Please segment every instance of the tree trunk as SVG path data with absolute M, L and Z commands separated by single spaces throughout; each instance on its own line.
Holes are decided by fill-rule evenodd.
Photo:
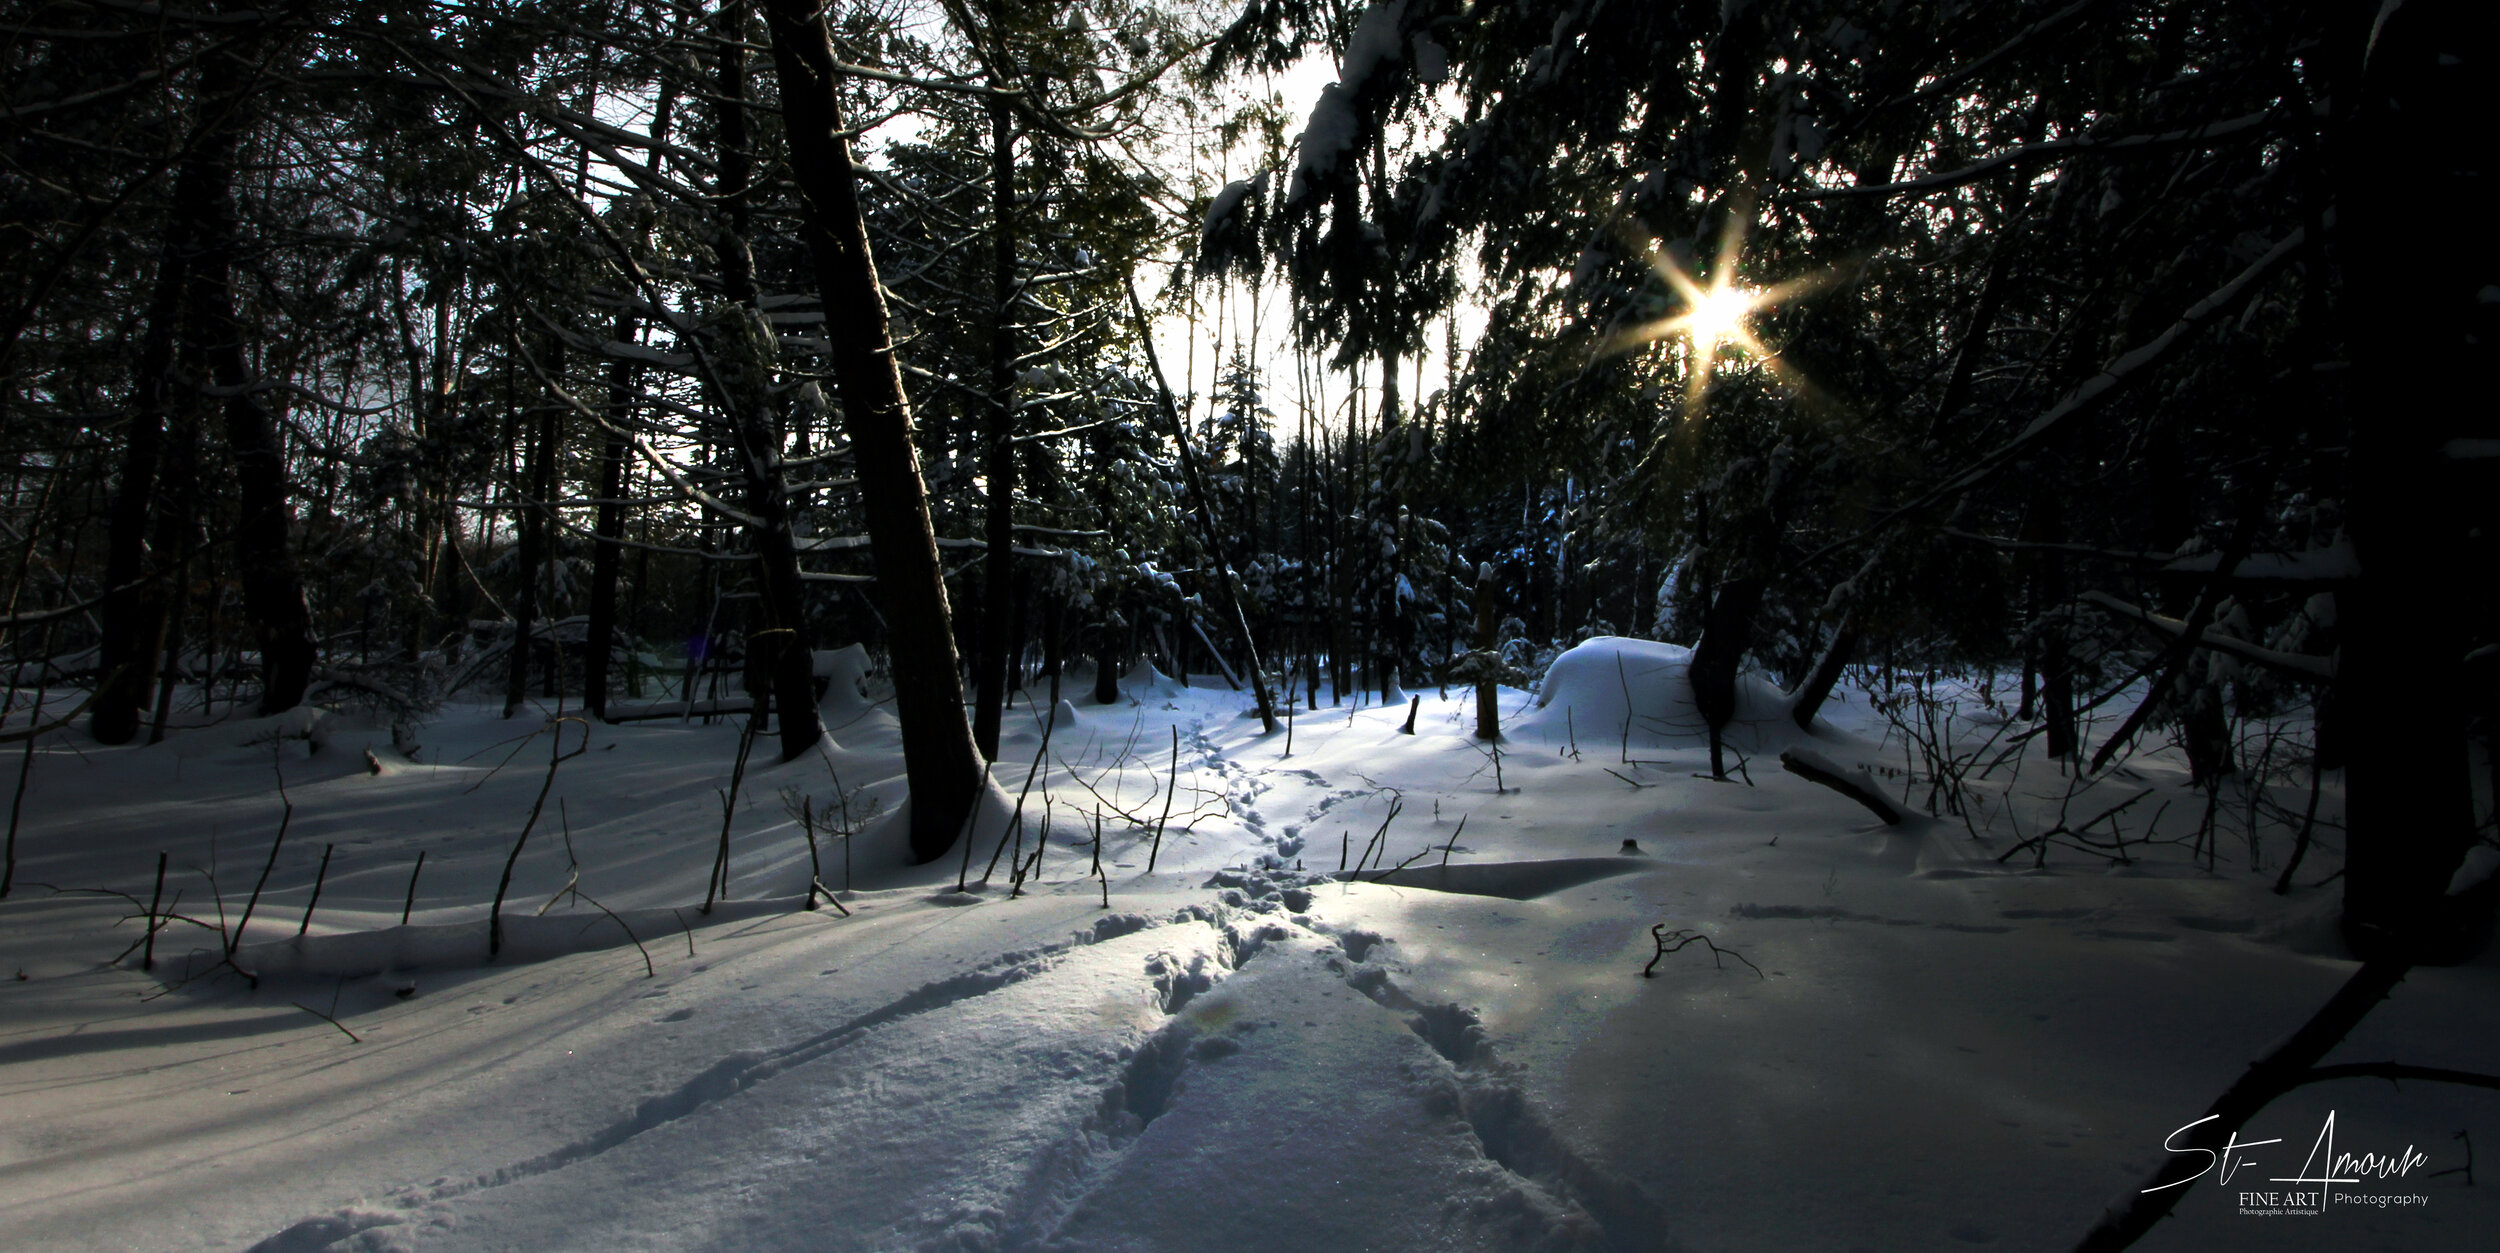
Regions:
M 1811 731 L 1814 719 L 1836 685 L 1848 661 L 1857 649 L 1859 638 L 1853 614 L 1844 614 L 1828 646 L 1811 671 L 1790 696 L 1790 715 L 1800 730 Z
M 1756 575 L 1724 579 L 1705 614 L 1702 634 L 1691 656 L 1688 673 L 1696 705 L 1708 728 L 1712 777 L 1725 778 L 1722 749 L 1724 728 L 1733 720 L 1736 706 L 1735 682 L 1742 657 L 1749 648 L 1753 622 L 1766 589 L 1766 581 Z
M 2487 217 L 2488 142 L 2472 128 L 2487 109 L 2488 84 L 2447 53 L 2467 52 L 2466 67 L 2488 46 L 2489 9 L 2457 0 L 2424 0 L 2380 13 L 2351 115 L 2340 133 L 2335 257 L 2342 266 L 2348 353 L 2359 377 L 2351 391 L 2348 528 L 2361 569 L 2350 595 L 2338 595 L 2341 662 L 2335 696 L 2338 715 L 2353 732 L 2345 745 L 2348 837 L 2342 924 L 2347 941 L 2365 958 L 2453 960 L 2476 944 L 2442 899 L 2475 838 L 2467 734 L 2469 704 L 2421 673 L 2456 667 L 2468 644 L 2453 549 L 2472 523 L 2465 506 L 2479 499 L 2441 449 L 2479 411 L 2456 398 L 2475 394 L 2490 348 L 2473 334 L 2488 318 L 2477 301 L 2495 260 Z
M 1098 653 L 1092 699 L 1098 704 L 1107 705 L 1115 703 L 1120 699 L 1118 684 L 1123 657 L 1115 639 L 1114 629 L 1107 622 L 1100 628 L 1102 640 Z
M 727 350 L 721 403 L 731 416 L 746 481 L 751 543 L 758 555 L 761 578 L 754 628 L 748 634 L 750 675 L 770 676 L 750 686 L 758 728 L 772 703 L 780 708 L 781 761 L 788 762 L 817 747 L 824 733 L 814 691 L 812 639 L 805 620 L 805 586 L 800 574 L 782 460 L 783 434 L 769 391 L 778 349 L 777 336 L 760 311 L 761 299 L 747 242 L 752 163 L 746 123 L 745 2 L 730 0 L 718 11 L 723 30 L 717 100 L 722 228 L 719 244 L 724 292 L 732 307 L 734 346 Z M 835 298 L 829 290 L 824 295 L 831 328 Z
M 2180 719 L 2182 743 L 2189 761 L 2192 786 L 2214 786 L 2236 770 L 2221 686 L 2203 677 L 2206 667 L 2201 659 L 2192 659 L 2172 688 L 2171 699 Z
M 178 169 L 168 227 L 135 374 L 131 410 L 118 488 L 109 517 L 104 598 L 100 606 L 99 665 L 103 678 L 92 707 L 90 731 L 103 744 L 124 744 L 136 735 L 150 688 L 149 662 L 161 648 L 168 603 L 160 569 L 172 556 L 160 546 L 150 563 L 147 539 L 157 495 L 165 423 L 176 405 L 200 405 L 195 382 L 186 386 L 176 374 L 187 366 L 195 374 L 200 363 L 186 360 L 185 341 L 217 333 L 199 302 L 215 298 L 208 286 L 226 282 L 222 268 L 211 274 L 207 250 L 220 213 L 231 215 L 230 187 L 240 111 L 232 98 L 244 89 L 235 56 L 208 57 L 200 86 L 205 128 Z
M 1094 639 L 1096 665 L 1091 699 L 1098 705 L 1111 705 L 1119 700 L 1118 679 L 1120 675 L 1123 649 L 1114 605 L 1108 587 L 1099 589 L 1093 601 L 1094 614 L 1091 629 Z M 1125 538 L 1116 531 L 1116 494 L 1110 470 L 1114 458 L 1109 434 L 1099 428 L 1089 438 L 1094 500 L 1106 530 L 1105 545 L 1117 548 Z
M 160 629 L 161 655 L 151 673 L 156 682 L 155 705 L 148 738 L 150 744 L 162 742 L 181 675 L 191 566 L 204 538 L 200 528 L 197 465 L 199 442 L 196 417 L 192 412 L 176 412 L 167 429 L 171 458 L 159 475 L 165 502 L 158 515 L 153 546 L 162 567 Z
M 1476 706 L 1476 738 L 1490 742 L 1499 740 L 1498 682 L 1489 671 L 1498 642 L 1497 583 L 1493 565 L 1488 561 L 1479 564 L 1475 591 L 1476 615 L 1475 649 L 1488 672 L 1480 676 L 1475 684 Z
M 231 191 L 239 135 L 233 126 L 218 126 L 203 137 L 194 150 L 209 208 L 198 222 L 201 245 L 193 274 L 194 308 L 201 330 L 198 346 L 216 386 L 223 394 L 223 432 L 234 464 L 239 505 L 234 541 L 245 612 L 261 650 L 263 683 L 260 713 L 268 716 L 296 706 L 308 688 L 316 656 L 309 609 L 291 546 L 291 490 L 276 424 L 264 406 L 244 350 L 245 332 L 236 313 L 231 275 L 238 249 L 237 209 Z M 211 67 L 226 64 L 227 57 L 210 57 Z
M 1185 484 L 1193 501 L 1205 551 L 1214 568 L 1214 579 L 1231 623 L 1240 635 L 1263 733 L 1272 734 L 1279 728 L 1268 679 L 1256 647 L 1255 639 L 1232 574 L 1239 567 L 1232 559 L 1189 436 L 1156 355 L 1143 306 L 1131 281 L 1126 292 L 1149 366 L 1157 382 L 1160 409 L 1178 448 Z
M 887 309 L 869 247 L 841 113 L 834 59 L 819 7 L 807 0 L 765 0 L 806 239 L 825 306 L 832 362 L 859 478 L 872 555 L 887 624 L 912 806 L 910 840 L 914 859 L 926 862 L 946 852 L 964 826 L 986 777 L 966 716 L 941 567 L 913 442 L 911 415 L 892 347 Z
M 2176 721 L 2194 786 L 2211 787 L 2235 770 L 2220 685 L 2210 680 L 2206 658 L 2183 654 L 2175 664 L 2177 676 L 2160 691 L 2148 692 L 2148 699 L 2160 701 L 2160 710 Z M 2199 485 L 2191 479 L 2182 434 L 2174 425 L 2160 425 L 2146 437 L 2145 456 L 2149 492 L 2148 521 L 2155 535 L 2188 537 L 2197 535 Z M 2221 592 L 2217 589 L 2202 589 L 2183 581 L 2166 582 L 2154 601 L 2160 612 L 2183 621 Z M 2111 751 L 2106 745 L 2095 753 L 2096 764 Z M 2243 518 L 2239 534 L 2249 534 L 2251 520 Z M 2159 646 L 2167 653 L 2174 643 L 2165 635 Z
M 584 707 L 594 718 L 606 718 L 610 660 L 616 644 L 617 592 L 620 574 L 627 440 L 622 431 L 630 420 L 636 380 L 632 363 L 620 360 L 609 363 L 608 421 L 614 425 L 603 440 L 597 471 L 595 542 L 584 653 Z M 639 313 L 629 309 L 618 314 L 616 340 L 633 343 L 639 327 Z
M 2038 652 L 2040 703 L 2046 723 L 2044 751 L 2052 758 L 2063 759 L 2073 755 L 2078 747 L 2073 687 L 2073 662 L 2065 625 L 2067 598 L 2063 556 L 2045 547 L 2031 551 L 2030 581 L 2034 602 L 2042 610 L 2033 623 Z M 2054 469 L 2041 472 L 2042 488 L 2023 518 L 2022 537 L 2027 541 L 2044 545 L 2063 542 L 2062 502 L 2050 480 L 2056 478 Z
M 90 731 L 100 743 L 122 745 L 137 735 L 147 683 L 143 658 L 154 652 L 164 627 L 163 590 L 149 577 L 146 544 L 156 492 L 163 428 L 176 391 L 174 373 L 178 324 L 182 322 L 189 253 L 195 245 L 189 226 L 206 214 L 197 154 L 178 175 L 174 212 L 139 357 L 119 484 L 109 519 L 104 597 L 100 608 L 99 667 L 103 676 L 92 707 Z
M 1397 352 L 1384 348 L 1379 357 L 1382 371 L 1380 430 L 1372 445 L 1382 487 L 1375 502 L 1377 519 L 1388 528 L 1392 540 L 1389 554 L 1375 564 L 1380 573 L 1375 600 L 1374 654 L 1378 664 L 1377 687 L 1382 704 L 1394 702 L 1412 628 L 1397 593 L 1405 566 L 1405 536 L 1401 509 L 1403 469 L 1395 443 L 1403 443 Z
M 1344 484 L 1340 482 L 1332 485 L 1334 498 L 1324 510 L 1331 539 L 1326 553 L 1328 600 L 1331 609 L 1328 631 L 1328 666 L 1332 707 L 1344 700 L 1352 684 L 1355 619 L 1350 561 L 1346 557 L 1352 547 L 1347 531 Z M 1344 450 L 1351 441 L 1350 434 L 1336 457 L 1330 459 L 1329 470 L 1350 458 Z
M 1019 576 L 1015 581 L 1010 594 L 1011 619 L 1005 652 L 1007 664 L 1006 697 L 1008 708 L 1027 682 L 1026 664 L 1029 653 L 1029 633 L 1033 582 L 1031 578 Z
M 1007 683 L 1010 585 L 1014 570 L 1012 525 L 1016 467 L 1013 437 L 1015 394 L 1015 337 L 1014 128 L 1011 108 L 1003 97 L 993 96 L 989 103 L 992 143 L 993 308 L 990 329 L 990 410 L 985 431 L 986 559 L 984 563 L 973 728 L 976 745 L 986 759 L 997 758 L 1001 716 Z M 1004 42 L 994 53 L 1004 65 Z
M 2038 651 L 2037 642 L 2032 628 L 2038 617 L 2037 595 L 2036 588 L 2027 585 L 2025 593 L 2026 604 L 2023 649 L 2020 665 L 2020 688 L 2016 720 L 2028 722 L 2035 717 L 2037 705 Z
M 598 505 L 594 525 L 595 542 L 584 655 L 585 687 L 584 706 L 594 718 L 606 718 L 612 656 L 618 643 L 618 587 L 621 577 L 624 507 L 621 503 L 627 492 L 628 439 L 623 431 L 631 421 L 639 371 L 631 362 L 619 360 L 610 364 L 607 410 L 612 428 L 605 433 L 597 466 Z M 665 141 L 670 131 L 680 81 L 673 72 L 665 70 L 659 76 L 652 126 L 655 141 Z M 635 342 L 641 321 L 639 310 L 628 308 L 618 314 L 614 338 L 623 344 Z M 639 695 L 639 667 L 628 663 L 629 695 Z M 639 553 L 647 573 L 648 549 Z
M 1054 587 L 1045 586 L 1040 593 L 1044 598 L 1042 616 L 1042 660 L 1043 674 L 1049 681 L 1049 697 L 1054 714 L 1060 697 L 1065 609 L 1065 597 Z
M 545 515 L 552 495 L 546 487 L 560 422 L 552 398 L 541 398 L 535 423 L 523 423 L 528 433 L 521 488 L 515 494 L 521 505 L 514 517 L 519 530 L 516 557 L 518 580 L 511 607 L 514 620 L 514 636 L 508 667 L 503 717 L 514 718 L 526 704 L 535 625 L 539 610 L 540 572 L 546 557 Z M 549 372 L 560 378 L 560 355 Z M 518 352 L 517 334 L 511 347 Z
M 459 605 L 458 555 L 449 542 L 457 527 L 453 490 L 443 456 L 426 457 L 415 480 L 410 516 L 420 559 L 417 584 L 421 591 L 409 604 L 406 661 L 416 663 L 432 639 L 449 645 L 447 659 L 456 659 L 467 634 L 467 615 L 453 612 Z M 447 290 L 438 292 L 433 311 L 433 338 L 429 362 L 412 370 L 412 418 L 419 440 L 431 448 L 449 434 L 453 367 L 451 300 Z

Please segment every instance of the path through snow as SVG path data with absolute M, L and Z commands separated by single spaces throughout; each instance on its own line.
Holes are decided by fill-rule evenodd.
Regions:
M 10 1247 L 338 1249 L 1512 1249 L 2061 1248 L 2156 1160 L 2164 1137 L 2341 981 L 2326 892 L 2275 898 L 2260 875 L 2150 860 L 2116 874 L 2065 859 L 2018 874 L 1958 829 L 1885 830 L 1836 794 L 1759 767 L 1789 734 L 1773 717 L 1739 728 L 1753 783 L 1711 783 L 1669 697 L 1674 657 L 1646 647 L 1538 709 L 1507 696 L 1512 735 L 1499 766 L 1464 734 L 1473 702 L 1428 696 L 1414 736 L 1402 705 L 1299 713 L 1291 753 L 1241 715 L 1244 697 L 1140 676 L 1122 705 L 1074 711 L 1027 806 L 1026 848 L 1052 818 L 1038 882 L 952 890 L 959 863 L 899 866 L 901 782 L 890 717 L 852 708 L 820 759 L 751 770 L 732 823 L 732 906 L 698 918 L 735 729 L 663 724 L 601 729 L 557 777 L 558 819 L 516 862 L 513 912 L 530 916 L 575 876 L 615 917 L 568 899 L 523 922 L 528 960 L 483 961 L 483 907 L 544 769 L 545 741 L 484 711 L 446 713 L 418 763 L 367 774 L 346 721 L 266 743 L 232 727 L 158 749 L 46 751 L 28 804 L 27 879 L 141 893 L 162 849 L 188 916 L 232 915 L 269 848 L 281 771 L 296 812 L 247 951 L 261 987 L 220 974 L 177 990 L 108 957 L 136 935 L 124 901 L 69 892 L 7 901 L 0 962 L 28 977 L 0 985 L 0 1221 Z M 2267 1223 L 2202 1184 L 2146 1249 L 2472 1249 L 2500 1215 L 2458 1175 L 2405 1180 L 2428 1204 Z M 2500 977 L 2489 964 L 2416 974 L 2337 1057 L 2485 1069 L 2500 1028 Z M 2281 1101 L 2256 1132 L 2303 1140 L 2331 1108 L 2348 1145 L 2461 1160 L 2451 1137 L 2500 1113 L 2488 1094 L 2345 1083 Z M 833 773 L 882 814 L 852 844 L 851 917 L 795 911 L 809 859 L 781 789 L 830 805 Z M 971 870 L 987 861 L 1042 728 L 1019 708 Z M 1862 710 L 1846 705 L 1819 747 L 1850 764 L 1887 760 Z M 1652 926 L 1698 929 L 1753 966 L 1687 949 L 1642 980 Z M 306 939 L 294 939 L 324 844 L 335 861 Z M 411 929 L 395 929 L 417 851 L 428 853 Z M 164 974 L 214 935 L 171 929 Z M 2143 758 L 2141 786 L 2178 789 L 2171 765 Z M 1178 733 L 1171 828 L 1152 852 Z M 1363 883 L 1336 876 L 1379 833 Z M 1088 877 L 1098 810 L 1104 880 Z

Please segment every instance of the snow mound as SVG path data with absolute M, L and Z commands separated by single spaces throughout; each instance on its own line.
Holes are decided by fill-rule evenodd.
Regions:
M 1573 736 L 1587 744 L 1627 738 L 1632 744 L 1651 747 L 1707 742 L 1707 725 L 1695 706 L 1688 674 L 1693 650 L 1681 645 L 1617 637 L 1594 637 L 1556 657 L 1539 686 L 1536 708 L 1516 720 L 1518 729 Z M 1786 696 L 1755 675 L 1739 675 L 1736 681 L 1737 710 L 1728 735 L 1738 743 L 1754 746 L 1786 739 L 1791 731 Z
M 162 748 L 179 758 L 192 759 L 239 749 L 255 749 L 265 763 L 275 743 L 294 742 L 306 745 L 297 755 L 327 748 L 338 728 L 339 716 L 314 706 L 300 705 L 275 715 L 232 720 L 205 727 L 170 730 Z
M 1177 696 L 1186 690 L 1183 684 L 1164 674 L 1151 662 L 1141 659 L 1132 665 L 1119 679 L 1119 687 L 1132 698 L 1161 697 Z
M 840 649 L 815 651 L 812 658 L 814 676 L 827 684 L 819 704 L 827 720 L 837 722 L 848 721 L 868 712 L 874 704 L 867 694 L 866 677 L 872 664 L 863 646 L 855 643 Z

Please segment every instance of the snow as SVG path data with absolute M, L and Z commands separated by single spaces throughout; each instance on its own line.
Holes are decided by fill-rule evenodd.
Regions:
M 1219 679 L 1133 670 L 1107 705 L 1081 671 L 1018 698 L 975 832 L 971 878 L 1009 841 L 989 882 L 958 894 L 961 857 L 904 865 L 905 792 L 891 708 L 858 649 L 823 652 L 829 741 L 785 765 L 760 741 L 732 812 L 729 899 L 700 913 L 740 728 L 729 721 L 596 726 L 548 784 L 550 714 L 452 706 L 416 729 L 413 760 L 360 717 L 307 712 L 179 730 L 159 747 L 103 748 L 55 733 L 33 753 L 16 892 L 1 907 L 0 1000 L 0 1227 L 10 1248 L 1224 1250 L 1269 1247 L 1399 1250 L 2065 1247 L 2160 1160 L 2162 1144 L 2352 971 L 2333 935 L 2334 888 L 2269 892 L 2287 835 L 2262 827 L 2258 874 L 2234 818 L 2212 873 L 2171 843 L 2114 866 L 2059 846 L 2039 869 L 2013 839 L 2153 788 L 2123 830 L 2184 838 L 2202 807 L 2173 751 L 2144 752 L 2084 790 L 2035 753 L 1981 784 L 1980 839 L 1902 777 L 1917 762 L 1855 687 L 1806 735 L 1768 682 L 1747 676 L 1729 741 L 1750 777 L 1712 782 L 1679 646 L 1601 637 L 1562 654 L 1533 694 L 1505 689 L 1500 753 L 1471 739 L 1473 692 L 1425 690 L 1412 736 L 1404 700 L 1296 709 L 1289 754 Z M 2259 1172 L 2197 1183 L 2144 1249 L 2480 1249 L 2500 1214 L 2462 1175 L 2460 1131 L 2490 1127 L 2500 1101 L 2478 1090 L 2350 1081 L 2302 1089 L 2252 1122 Z M 2500 981 L 2490 962 L 2415 972 L 2333 1057 L 2488 1070 Z M 2232 1190 L 2295 1164 L 2331 1109 L 2343 1150 L 2428 1154 L 2406 1178 L 2344 1189 L 2428 1197 L 2401 1210 L 2339 1205 L 2317 1218 L 2240 1217 Z M 1788 747 L 1882 787 L 1919 815 L 1900 829 L 1761 758 Z M 287 832 L 237 960 L 259 983 L 216 972 L 218 907 L 238 915 L 284 815 Z M 486 903 L 539 788 L 548 805 L 514 869 L 502 957 L 484 958 Z M 160 849 L 180 901 L 149 974 L 133 954 Z M 845 909 L 803 910 L 810 856 L 788 798 L 813 798 L 821 873 Z M 1650 962 L 1652 928 L 1696 930 L 1744 961 L 1694 946 Z M 2005 728 L 1978 690 L 1941 683 L 1977 736 Z M 1016 797 L 1052 717 L 1049 755 L 1015 825 Z M 334 850 L 317 911 L 297 938 L 323 848 Z M 856 826 L 845 876 L 837 772 Z M 1036 877 L 1010 876 L 1048 820 Z M 408 925 L 399 919 L 418 852 L 427 854 Z M 2324 850 L 2303 865 L 2304 886 L 2337 867 Z M 2297 813 L 2306 784 L 2271 795 Z
M 1337 81 L 1323 87 L 1297 143 L 1297 165 L 1286 196 L 1289 203 L 1299 203 L 1311 189 L 1332 175 L 1339 160 L 1353 148 L 1361 130 L 1355 103 L 1368 81 L 1385 64 L 1404 60 L 1407 53 L 1399 35 L 1407 0 L 1387 0 L 1366 7 L 1348 38 Z
M 1350 90 L 1340 83 L 1331 83 L 1323 87 L 1297 143 L 1297 165 L 1288 189 L 1287 203 L 1300 203 L 1316 186 L 1331 177 L 1341 156 L 1351 150 L 1360 131 Z
M 1406 7 L 1406 0 L 1384 0 L 1365 8 L 1350 35 L 1342 62 L 1339 81 L 1350 91 L 1358 91 L 1383 64 L 1403 58 L 1400 30 Z
M 1212 198 L 1203 223 L 1201 239 L 1201 251 L 1210 249 L 1220 240 L 1227 238 L 1234 229 L 1234 220 L 1244 202 L 1251 196 L 1265 193 L 1269 174 L 1263 171 L 1254 178 L 1229 182 Z
M 1537 689 L 1536 713 L 1519 721 L 1520 729 L 1556 738 L 1575 734 L 1591 744 L 1614 739 L 1647 749 L 1682 744 L 1706 735 L 1706 723 L 1694 705 L 1687 673 L 1692 651 L 1676 644 L 1601 636 L 1583 643 L 1557 657 Z M 1740 675 L 1737 682 L 1737 711 L 1728 739 L 1748 752 L 1785 742 L 1783 728 L 1793 732 L 1784 696 L 1755 675 Z
M 611 358 L 625 360 L 683 370 L 691 367 L 696 359 L 690 354 L 670 353 L 643 345 L 625 341 L 607 340 L 600 344 L 600 352 Z M 812 320 L 822 322 L 822 313 L 812 315 Z M 778 318 L 792 315 L 774 315 Z

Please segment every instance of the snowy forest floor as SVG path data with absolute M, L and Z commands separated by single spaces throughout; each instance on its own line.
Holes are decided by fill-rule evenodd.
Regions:
M 1675 648 L 1606 639 L 1564 657 L 1537 698 L 1506 691 L 1500 765 L 1471 738 L 1472 693 L 1426 694 L 1411 737 L 1404 701 L 1303 712 L 1287 735 L 1261 736 L 1243 693 L 1134 675 L 1119 705 L 1063 707 L 1016 835 L 1007 819 L 1043 738 L 1045 712 L 1019 702 L 974 838 L 973 879 L 1009 839 L 987 885 L 957 893 L 958 860 L 903 866 L 900 750 L 883 706 L 836 691 L 825 750 L 782 766 L 759 743 L 730 816 L 729 903 L 700 915 L 740 736 L 735 724 L 565 725 L 551 784 L 545 710 L 444 709 L 411 760 L 354 718 L 303 714 L 179 731 L 158 747 L 108 749 L 54 734 L 33 751 L 16 893 L 0 904 L 0 1245 L 13 1249 L 271 1249 L 1859 1250 L 2062 1249 L 2140 1183 L 2170 1135 L 2323 1001 L 2353 969 L 2334 936 L 2333 852 L 2314 852 L 2289 896 L 2271 892 L 2290 831 L 2225 821 L 2211 871 L 2188 848 L 2206 806 L 2172 752 L 2145 752 L 2082 794 L 2038 752 L 1978 783 L 1979 835 L 1956 817 L 1888 829 L 1852 801 L 1778 768 L 1779 749 L 1803 743 L 1903 794 L 1903 744 L 1853 689 L 1806 738 L 1755 688 L 1735 737 L 1749 778 L 1711 782 Z M 2350 1080 L 2308 1087 L 2261 1113 L 2235 1179 L 2200 1178 L 2144 1249 L 2482 1249 L 2500 1224 L 2492 1180 L 2469 1182 L 2466 1132 L 2500 1144 L 2500 1093 Z M 2493 1070 L 2500 969 L 2492 960 L 2413 973 L 2331 1058 Z M 2331 1185 L 2322 1214 L 2248 1215 L 2244 1193 L 2290 1189 L 2330 1117 L 2336 1152 L 2425 1155 L 2400 1177 Z M 2000 859 L 2026 834 L 2151 790 L 2119 815 L 2131 865 L 2062 847 Z M 822 874 L 851 913 L 802 911 L 810 854 L 789 800 L 809 796 L 820 828 Z M 487 905 L 542 786 L 548 800 L 511 872 L 505 954 L 487 961 Z M 152 973 L 136 953 L 161 851 L 168 904 Z M 1048 814 L 1037 877 L 1011 896 L 1008 867 Z M 266 882 L 231 969 L 216 958 L 268 864 Z M 1710 938 L 1656 961 L 1653 926 Z M 1985 737 L 1992 717 L 1960 693 L 1957 725 Z M 843 865 L 837 774 L 859 831 Z M 2294 816 L 2308 803 L 2305 775 L 2269 798 Z M 1379 831 L 1362 883 L 1340 878 Z

